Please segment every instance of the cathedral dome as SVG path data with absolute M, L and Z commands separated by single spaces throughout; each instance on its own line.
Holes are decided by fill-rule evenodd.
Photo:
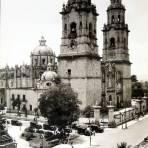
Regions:
M 34 55 L 54 55 L 53 50 L 51 48 L 46 45 L 46 41 L 42 35 L 41 40 L 39 40 L 40 45 L 35 48 L 32 53 Z

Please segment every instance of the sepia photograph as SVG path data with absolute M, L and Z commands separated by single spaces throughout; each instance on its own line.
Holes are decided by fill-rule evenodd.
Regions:
M 148 148 L 148 50 L 148 1 L 144 0 L 63 0 L 0 0 L 0 148 Z

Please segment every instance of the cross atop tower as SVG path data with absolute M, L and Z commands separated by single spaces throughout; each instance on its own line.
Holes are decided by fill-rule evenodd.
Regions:
M 44 37 L 42 36 L 40 40 L 39 39 L 40 46 L 46 46 L 46 41 Z

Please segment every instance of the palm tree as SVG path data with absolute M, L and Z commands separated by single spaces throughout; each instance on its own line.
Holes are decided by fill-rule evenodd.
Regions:
M 119 144 L 117 144 L 117 148 L 130 148 L 132 146 L 127 145 L 127 143 L 126 142 L 122 142 Z

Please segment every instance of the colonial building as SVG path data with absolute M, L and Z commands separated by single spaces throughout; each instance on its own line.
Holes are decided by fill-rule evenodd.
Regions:
M 81 108 L 91 105 L 100 104 L 107 105 L 111 103 L 117 107 L 122 107 L 131 101 L 131 64 L 129 58 L 128 39 L 129 31 L 128 26 L 125 22 L 125 8 L 121 1 L 122 0 L 112 0 L 107 10 L 107 24 L 104 25 L 103 32 L 103 37 L 104 41 L 103 46 L 103 51 L 102 62 L 98 52 L 97 37 L 97 18 L 98 14 L 95 5 L 89 0 L 69 0 L 66 4 L 64 4 L 61 12 L 62 18 L 62 34 L 60 50 L 60 54 L 58 58 L 58 70 L 57 68 L 55 55 L 51 48 L 46 45 L 46 40 L 42 37 L 38 45 L 31 53 L 31 65 L 26 65 L 16 66 L 12 68 L 7 67 L 0 70 L 0 104 L 6 101 L 8 109 L 15 109 L 16 100 L 17 101 L 21 102 L 20 108 L 26 108 L 31 111 L 38 106 L 38 98 L 42 92 L 52 85 L 54 79 L 57 75 L 56 70 L 60 76 L 63 83 L 69 84 L 78 95 L 78 99 L 82 102 Z
M 131 63 L 129 59 L 128 39 L 129 33 L 128 25 L 125 22 L 125 8 L 121 0 L 111 0 L 111 4 L 109 6 L 107 10 L 107 24 L 104 25 L 103 32 L 103 40 L 104 38 L 103 47 L 103 56 L 101 65 L 102 73 L 102 100 L 104 103 L 111 102 L 117 107 L 122 107 L 128 103 L 129 101 L 130 103 L 131 95 Z
M 6 103 L 9 110 L 10 109 L 17 110 L 21 110 L 25 108 L 29 111 L 32 112 L 38 105 L 38 99 L 40 96 L 40 94 L 45 90 L 49 88 L 57 74 L 53 71 L 56 71 L 57 67 L 55 59 L 55 55 L 51 48 L 46 45 L 46 41 L 43 36 L 39 42 L 39 46 L 36 47 L 31 53 L 31 65 L 27 65 L 15 66 L 14 68 L 10 68 L 7 66 L 3 69 L 1 69 L 0 74 L 0 99 L 1 103 Z
M 95 5 L 91 3 L 91 0 L 68 0 L 67 4 L 63 6 L 62 13 L 61 11 L 62 19 L 62 38 L 61 45 L 60 54 L 58 58 L 58 72 L 61 77 L 62 81 L 65 83 L 70 83 L 71 87 L 75 90 L 74 91 L 78 93 L 78 98 L 82 103 L 81 107 L 83 108 L 88 105 L 94 105 L 101 97 L 101 74 L 100 61 L 100 57 L 98 53 L 97 36 L 97 19 L 98 13 L 97 13 Z

